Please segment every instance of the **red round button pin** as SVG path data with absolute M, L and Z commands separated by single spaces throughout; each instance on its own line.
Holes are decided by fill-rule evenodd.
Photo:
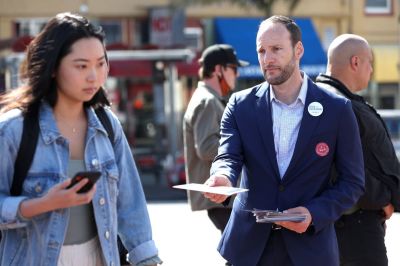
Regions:
M 316 145 L 315 151 L 319 156 L 323 157 L 327 155 L 328 155 L 329 151 L 329 147 L 326 143 L 322 142 L 321 142 Z

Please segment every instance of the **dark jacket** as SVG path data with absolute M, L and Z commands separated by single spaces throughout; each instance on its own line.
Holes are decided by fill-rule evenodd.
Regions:
M 235 184 L 241 175 L 241 187 L 249 189 L 249 191 L 238 194 L 234 201 L 232 213 L 218 248 L 223 257 L 236 266 L 254 266 L 259 261 L 271 233 L 271 223 L 257 223 L 255 218 L 249 210 L 257 209 L 272 210 L 285 210 L 298 206 L 304 206 L 311 213 L 313 224 L 307 234 L 299 234 L 290 230 L 281 230 L 281 235 L 286 245 L 286 251 L 296 266 L 322 265 L 327 266 L 339 266 L 339 253 L 333 224 L 343 212 L 355 204 L 364 190 L 364 170 L 361 144 L 355 115 L 351 108 L 351 100 L 320 90 L 309 78 L 304 78 L 308 85 L 303 114 L 292 158 L 286 171 L 281 179 L 275 152 L 271 106 L 269 98 L 271 87 L 265 82 L 252 88 L 234 93 L 230 99 L 221 121 L 221 138 L 217 156 L 212 165 L 211 174 L 224 174 Z M 335 184 L 330 186 L 330 168 L 334 161 L 340 173 Z M 317 114 L 311 110 L 319 103 L 323 106 L 323 112 Z M 324 146 L 323 153 L 317 147 Z M 285 250 L 277 249 L 277 255 Z
M 359 127 L 363 150 L 365 170 L 365 193 L 359 200 L 358 207 L 369 210 L 378 210 L 390 203 L 394 205 L 396 211 L 400 211 L 400 165 L 387 129 L 385 123 L 375 109 L 360 96 L 350 92 L 343 83 L 336 79 L 326 75 L 321 74 L 316 78 L 317 85 L 326 89 L 337 92 L 347 98 L 351 100 L 353 109 L 357 119 Z

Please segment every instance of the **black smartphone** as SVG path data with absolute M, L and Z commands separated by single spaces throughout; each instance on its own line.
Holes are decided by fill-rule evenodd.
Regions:
M 85 193 L 89 191 L 100 177 L 101 176 L 101 172 L 97 171 L 83 171 L 75 174 L 76 175 L 72 178 L 71 183 L 67 188 L 68 189 L 75 185 L 76 184 L 80 181 L 85 178 L 88 178 L 89 181 L 76 193 Z

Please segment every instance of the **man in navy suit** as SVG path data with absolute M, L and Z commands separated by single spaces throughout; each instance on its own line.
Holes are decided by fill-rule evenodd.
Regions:
M 221 123 L 221 137 L 219 150 L 211 169 L 211 177 L 205 182 L 210 186 L 233 186 L 242 172 L 241 187 L 248 188 L 248 192 L 240 193 L 234 201 L 232 214 L 222 237 L 219 247 L 220 254 L 235 266 L 322 266 L 339 266 L 338 246 L 333 223 L 341 214 L 355 203 L 364 190 L 364 167 L 359 132 L 350 101 L 344 98 L 319 89 L 299 67 L 299 62 L 304 52 L 300 29 L 293 20 L 283 16 L 272 16 L 261 23 L 258 32 L 256 42 L 258 57 L 261 69 L 267 82 L 234 94 L 226 107 Z M 282 221 L 273 223 L 257 223 L 250 210 L 254 209 L 273 210 L 302 213 L 307 218 L 301 222 Z M 228 197 L 218 194 L 205 193 L 206 198 L 221 204 Z M 334 164 L 338 172 L 337 180 L 331 183 L 330 170 Z

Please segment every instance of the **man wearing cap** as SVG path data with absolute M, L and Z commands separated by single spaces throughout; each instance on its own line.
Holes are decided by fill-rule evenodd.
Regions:
M 282 16 L 273 16 L 260 23 L 256 40 L 256 49 L 261 70 L 267 82 L 233 94 L 226 107 L 221 122 L 221 138 L 218 153 L 212 164 L 211 177 L 205 182 L 210 186 L 234 186 L 241 175 L 241 187 L 249 189 L 235 197 L 230 219 L 225 229 L 218 249 L 224 258 L 235 266 L 339 266 L 338 246 L 334 226 L 334 222 L 344 211 L 352 206 L 363 192 L 364 182 L 364 173 L 361 144 L 356 120 L 349 100 L 322 90 L 315 85 L 300 68 L 300 60 L 304 53 L 300 29 L 292 19 Z M 269 221 L 257 221 L 252 212 L 256 209 L 284 212 L 280 216 L 272 215 Z M 225 201 L 227 196 L 211 193 L 205 193 L 206 197 L 217 203 Z M 330 171 L 334 163 L 338 169 L 338 175 L 335 184 L 330 183 Z
M 230 45 L 222 44 L 215 44 L 204 50 L 199 61 L 200 65 L 199 74 L 200 80 L 191 98 L 184 116 L 183 123 L 184 144 L 185 168 L 187 183 L 204 183 L 208 177 L 212 161 L 216 155 L 219 144 L 220 134 L 220 122 L 225 106 L 225 98 L 234 88 L 236 79 L 238 76 L 237 67 L 248 65 L 246 61 L 238 60 L 235 50 Z M 192 211 L 207 210 L 209 218 L 219 230 L 223 231 L 230 215 L 231 208 L 216 204 L 204 198 L 200 192 L 188 191 L 188 197 Z

